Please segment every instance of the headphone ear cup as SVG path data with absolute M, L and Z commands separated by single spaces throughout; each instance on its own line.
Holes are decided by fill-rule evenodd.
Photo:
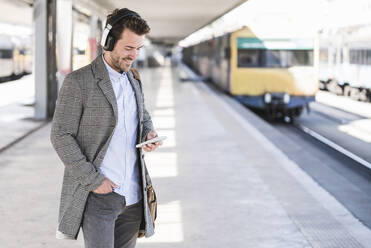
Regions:
M 112 51 L 114 47 L 115 43 L 115 39 L 112 35 L 108 35 L 105 48 L 106 51 Z

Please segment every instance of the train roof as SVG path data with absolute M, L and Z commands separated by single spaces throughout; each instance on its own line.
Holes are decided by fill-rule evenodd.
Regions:
M 219 39 L 226 36 L 232 36 L 233 38 L 237 38 L 238 48 L 245 49 L 263 49 L 296 50 L 310 50 L 314 49 L 314 38 L 299 38 L 292 34 L 282 32 L 278 32 L 274 35 L 271 35 L 269 32 L 256 34 L 249 26 L 244 26 L 240 28 L 233 31 L 227 32 L 221 35 L 205 40 L 191 46 L 206 43 L 211 40 L 215 39 Z
M 250 28 L 246 26 L 242 28 L 231 33 L 237 40 L 237 48 L 242 49 L 267 49 L 290 50 L 310 50 L 314 48 L 314 40 L 306 38 L 298 38 L 294 36 L 261 36 L 256 35 Z

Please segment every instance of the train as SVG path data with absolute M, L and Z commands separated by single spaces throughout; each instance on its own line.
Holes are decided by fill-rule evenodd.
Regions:
M 353 26 L 325 29 L 319 31 L 318 37 L 319 43 L 319 71 L 320 89 L 327 90 L 338 95 L 343 95 L 357 101 L 371 102 L 371 25 L 358 25 Z
M 24 38 L 23 39 L 9 36 L 5 35 L 0 35 L 0 82 L 6 81 L 19 78 L 24 75 L 32 73 L 32 47 L 28 39 Z
M 291 120 L 301 115 L 305 107 L 309 108 L 309 103 L 315 100 L 315 95 L 319 88 L 319 84 L 315 61 L 315 39 L 301 39 L 290 37 L 262 37 L 255 34 L 249 27 L 245 26 L 241 29 L 218 36 L 184 48 L 182 52 L 182 61 L 193 70 L 225 92 L 249 107 L 263 111 L 268 119 L 287 117 Z

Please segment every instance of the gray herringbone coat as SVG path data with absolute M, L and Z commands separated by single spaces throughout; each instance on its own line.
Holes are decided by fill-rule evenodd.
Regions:
M 107 149 L 117 122 L 117 103 L 109 76 L 104 64 L 102 56 L 98 56 L 92 63 L 67 75 L 60 90 L 53 119 L 50 138 L 53 146 L 65 167 L 60 202 L 60 206 L 56 238 L 77 239 L 81 224 L 86 202 L 89 192 L 98 187 L 104 181 L 104 175 L 98 171 Z M 129 71 L 128 78 L 134 90 L 137 103 L 138 115 L 138 132 L 137 143 L 144 141 L 149 131 L 153 129 L 151 118 L 145 108 L 140 82 L 134 78 L 133 72 Z M 151 183 L 143 159 L 142 149 L 138 149 L 138 166 L 140 166 L 144 208 L 144 216 L 140 231 L 145 233 L 146 238 L 154 234 L 153 225 L 147 202 L 147 186 Z

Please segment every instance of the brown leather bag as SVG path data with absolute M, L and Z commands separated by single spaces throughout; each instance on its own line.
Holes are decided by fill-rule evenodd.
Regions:
M 153 228 L 155 228 L 155 221 L 157 217 L 157 200 L 155 192 L 152 185 L 148 185 L 150 186 L 147 186 L 147 201 L 153 224 Z M 144 219 L 143 217 L 140 230 L 138 234 L 138 238 L 141 238 L 145 236 L 144 225 L 143 227 L 141 226 L 145 224 L 143 221 Z
M 152 216 L 153 227 L 155 227 L 155 221 L 157 217 L 157 200 L 155 192 L 152 185 L 150 185 L 147 189 L 147 197 L 148 205 L 150 210 L 151 218 Z

